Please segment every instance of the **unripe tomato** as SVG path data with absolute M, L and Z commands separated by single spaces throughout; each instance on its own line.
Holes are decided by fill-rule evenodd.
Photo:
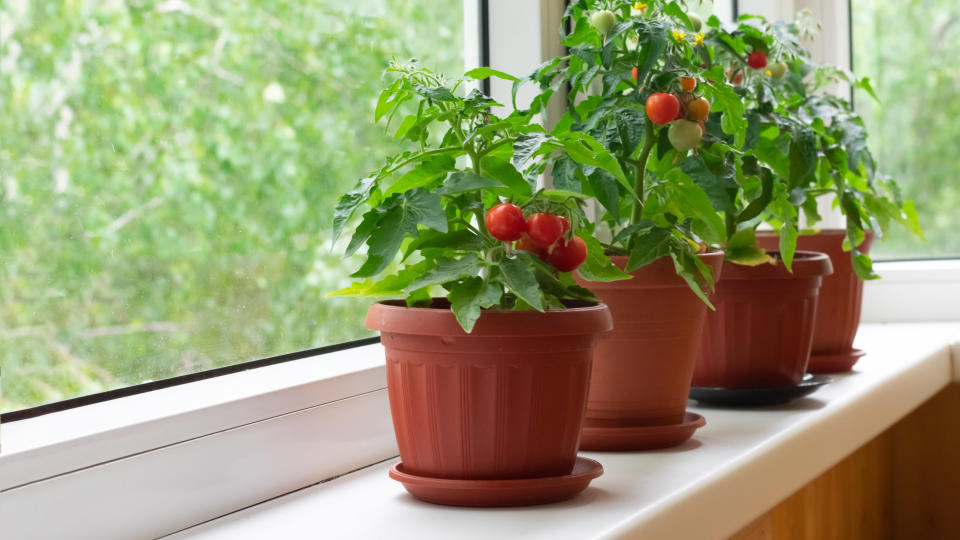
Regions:
M 767 64 L 767 59 L 765 54 L 761 51 L 754 51 L 748 56 L 748 60 L 747 62 L 750 67 L 754 69 L 760 69 L 764 68 Z
M 580 266 L 585 260 L 587 256 L 587 247 L 583 239 L 579 237 L 574 237 L 569 239 L 562 238 L 549 252 L 547 259 L 548 263 L 561 272 L 571 272 Z
M 540 259 L 545 259 L 547 255 L 547 249 L 535 245 L 527 233 L 523 233 L 520 239 L 515 242 L 515 249 L 527 251 L 537 255 Z
M 703 132 L 698 123 L 689 120 L 681 119 L 671 123 L 668 132 L 668 138 L 673 147 L 680 152 L 684 152 L 692 149 L 698 146 L 702 138 Z
M 526 228 L 526 224 L 522 211 L 518 206 L 508 203 L 502 203 L 494 206 L 485 214 L 485 224 L 488 232 L 495 238 L 502 241 L 512 241 L 520 239 Z
M 770 72 L 773 79 L 779 79 L 783 77 L 787 71 L 787 67 L 785 63 L 781 62 L 771 64 L 768 68 Z
M 694 13 L 686 13 L 693 27 L 694 32 L 698 32 L 701 30 L 703 23 L 701 17 Z
M 676 117 L 680 107 L 679 101 L 675 95 L 660 92 L 652 94 L 648 99 L 646 103 L 646 111 L 648 118 L 655 123 L 661 125 L 669 123 Z
M 687 106 L 687 110 L 690 118 L 696 121 L 706 121 L 710 111 L 710 104 L 704 97 L 698 97 L 690 102 Z
M 542 248 L 548 248 L 558 240 L 563 235 L 563 223 L 560 217 L 554 214 L 544 213 L 537 213 L 530 216 L 527 221 L 527 233 L 534 244 Z
M 697 83 L 695 79 L 691 77 L 682 77 L 680 80 L 680 84 L 682 89 L 687 92 L 692 92 L 696 87 Z
M 594 13 L 590 16 L 589 24 L 600 33 L 606 35 L 614 25 L 616 21 L 615 15 L 610 10 L 602 10 Z

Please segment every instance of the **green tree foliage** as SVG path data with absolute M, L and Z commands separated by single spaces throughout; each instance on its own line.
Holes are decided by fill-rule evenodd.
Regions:
M 462 5 L 459 0 L 275 1 L 159 0 L 0 3 L 0 294 L 0 356 L 4 387 L 1 412 L 115 387 L 371 335 L 362 326 L 367 301 L 323 298 L 326 291 L 346 285 L 356 263 L 331 250 L 330 224 L 338 196 L 400 146 L 371 119 L 383 72 L 391 57 L 428 57 L 439 70 L 462 73 Z
M 870 134 L 868 145 L 876 156 L 881 167 L 901 185 L 904 197 L 914 201 L 928 242 L 920 242 L 906 230 L 892 230 L 886 242 L 874 245 L 878 258 L 913 256 L 960 256 L 960 240 L 956 233 L 960 226 L 960 163 L 957 156 L 960 127 L 956 120 L 960 111 L 960 6 L 953 0 L 916 0 L 909 2 L 885 2 L 877 0 L 853 0 L 853 25 L 854 67 L 858 75 L 870 77 L 880 101 L 875 101 L 864 92 L 857 92 L 855 104 Z

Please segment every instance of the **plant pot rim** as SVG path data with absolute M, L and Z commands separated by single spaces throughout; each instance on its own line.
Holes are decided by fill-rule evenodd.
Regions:
M 808 232 L 800 231 L 799 237 L 810 236 L 841 236 L 845 237 L 847 234 L 847 230 L 843 228 L 822 228 L 820 229 L 807 229 Z M 756 236 L 772 237 L 776 237 L 780 235 L 777 231 L 769 230 L 765 230 L 761 231 L 756 231 Z M 868 229 L 864 230 L 866 237 L 874 236 L 873 230 Z
M 603 334 L 612 330 L 613 322 L 608 308 L 604 303 L 571 302 L 572 306 L 566 309 L 541 312 L 533 310 L 510 311 L 484 310 L 471 333 L 465 332 L 458 322 L 446 299 L 434 298 L 435 307 L 407 307 L 399 300 L 388 300 L 372 304 L 368 311 L 365 324 L 368 329 L 389 333 L 431 336 L 489 337 L 494 336 L 549 336 Z
M 772 264 L 763 264 L 755 266 L 747 266 L 730 263 L 724 265 L 721 280 L 790 279 L 798 279 L 823 276 L 833 274 L 833 269 L 830 258 L 826 253 L 796 250 L 792 266 L 793 273 L 788 272 L 779 256 L 779 250 L 767 250 L 768 254 L 776 257 L 776 262 Z

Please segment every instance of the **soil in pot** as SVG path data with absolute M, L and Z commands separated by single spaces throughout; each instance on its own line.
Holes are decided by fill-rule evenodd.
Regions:
M 693 387 L 764 388 L 783 386 L 794 386 L 800 383 L 805 372 L 811 349 L 819 288 L 823 277 L 832 271 L 830 258 L 823 253 L 796 251 L 793 263 L 793 273 L 788 272 L 776 251 L 769 251 L 777 263 L 750 267 L 726 263 L 712 300 L 717 310 L 707 314 L 700 353 L 693 378 Z
M 601 304 L 571 304 L 570 309 L 546 311 L 485 311 L 470 334 L 463 332 L 445 300 L 436 300 L 431 308 L 406 308 L 402 302 L 384 302 L 371 305 L 365 325 L 380 332 L 386 354 L 389 401 L 404 473 L 418 476 L 462 480 L 500 480 L 571 475 L 574 466 L 584 414 L 594 346 L 600 336 L 613 327 L 609 309 Z
M 590 288 L 610 309 L 614 322 L 614 330 L 601 338 L 596 351 L 587 409 L 587 425 L 599 428 L 671 425 L 683 424 L 693 370 L 707 307 L 689 288 L 685 281 L 677 275 L 671 258 L 663 257 L 633 272 L 633 279 L 605 283 L 581 282 L 583 286 Z M 710 267 L 716 279 L 721 269 L 723 254 L 719 252 L 698 255 Z M 613 256 L 612 261 L 621 268 L 625 268 L 627 257 Z
M 819 296 L 811 356 L 807 370 L 813 373 L 832 373 L 849 371 L 863 353 L 852 346 L 859 326 L 862 302 L 863 283 L 854 272 L 849 252 L 843 251 L 842 244 L 847 232 L 841 229 L 829 229 L 815 234 L 799 236 L 797 244 L 798 249 L 825 253 L 830 257 L 834 273 L 823 278 Z M 757 240 L 759 246 L 768 249 L 776 249 L 779 239 L 775 233 L 758 233 Z M 867 231 L 866 238 L 857 249 L 868 254 L 874 239 L 873 231 Z

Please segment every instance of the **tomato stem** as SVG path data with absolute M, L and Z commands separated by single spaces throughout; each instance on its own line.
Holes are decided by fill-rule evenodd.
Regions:
M 636 199 L 634 203 L 632 215 L 632 223 L 636 223 L 641 220 L 644 198 L 644 181 L 647 161 L 650 153 L 655 143 L 655 136 L 653 126 L 653 122 L 648 118 L 645 122 L 645 127 L 644 146 L 639 157 L 638 161 L 635 166 L 637 170 L 635 183 Z

